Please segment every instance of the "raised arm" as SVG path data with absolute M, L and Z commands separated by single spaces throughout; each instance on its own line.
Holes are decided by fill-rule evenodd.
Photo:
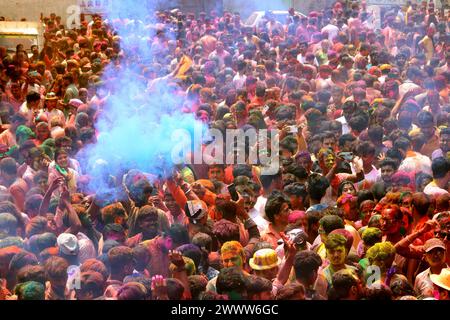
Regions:
M 64 185 L 63 190 L 61 194 L 60 201 L 58 206 L 63 212 L 64 208 L 67 211 L 69 220 L 69 228 L 64 232 L 66 233 L 70 233 L 75 235 L 80 231 L 82 226 L 78 216 L 70 201 L 70 194 L 67 188 Z
M 285 244 L 286 259 L 284 263 L 282 265 L 277 276 L 277 277 L 276 281 L 283 285 L 288 281 L 291 270 L 293 266 L 294 262 L 295 255 L 297 251 L 294 243 L 290 240 L 287 237 L 284 233 L 281 233 L 282 238 Z
M 173 250 L 169 251 L 169 258 L 172 264 L 173 263 L 176 267 L 176 268 L 173 273 L 173 277 L 178 280 L 182 283 L 184 288 L 183 299 L 188 300 L 192 298 L 186 269 L 185 268 L 185 263 L 182 254 L 178 251 Z
M 398 254 L 407 258 L 416 259 L 421 259 L 424 253 L 423 246 L 411 246 L 411 244 L 415 239 L 432 230 L 438 225 L 437 221 L 433 220 L 428 220 L 422 228 L 415 232 L 409 235 L 395 244 L 395 249 Z
M 52 180 L 44 196 L 44 198 L 39 209 L 39 215 L 44 216 L 48 211 L 49 204 L 53 193 L 61 184 L 62 186 L 63 180 L 65 178 L 59 177 L 53 180 Z

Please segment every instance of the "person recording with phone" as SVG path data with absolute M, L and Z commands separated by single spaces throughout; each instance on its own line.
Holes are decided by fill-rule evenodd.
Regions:
M 331 149 L 325 149 L 323 148 L 319 150 L 318 159 L 319 157 L 319 165 L 322 170 L 322 174 L 329 180 L 332 193 L 330 195 L 327 189 L 327 196 L 336 196 L 338 189 L 340 183 L 345 180 L 348 180 L 352 182 L 361 182 L 364 178 L 364 174 L 362 166 L 361 160 L 353 156 L 353 153 L 347 152 L 341 152 L 336 155 Z M 355 169 L 355 174 L 347 173 L 342 172 L 341 165 L 344 162 L 348 164 L 353 164 Z

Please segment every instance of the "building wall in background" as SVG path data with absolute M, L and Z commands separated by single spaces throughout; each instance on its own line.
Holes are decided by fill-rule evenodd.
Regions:
M 159 8 L 164 9 L 170 9 L 179 8 L 185 12 L 193 12 L 197 14 L 202 11 L 209 13 L 213 8 L 220 12 L 223 10 L 236 11 L 240 12 L 242 19 L 246 19 L 253 11 L 266 10 L 286 10 L 292 6 L 297 10 L 304 13 L 316 10 L 320 10 L 334 2 L 334 0 L 163 0 L 157 0 Z M 71 12 L 67 12 L 69 7 L 79 3 L 79 1 L 90 1 L 88 0 L 0 0 L 1 16 L 5 16 L 10 20 L 19 20 L 24 18 L 30 21 L 38 21 L 41 11 L 46 16 L 53 12 L 62 17 L 64 22 Z M 108 0 L 111 1 L 127 1 L 125 0 Z M 94 1 L 106 1 L 104 0 L 91 0 Z M 154 2 L 154 0 L 142 0 Z
M 68 15 L 66 10 L 72 5 L 77 4 L 77 0 L 4 0 L 0 0 L 0 15 L 5 17 L 9 20 L 17 21 L 23 18 L 27 19 L 29 21 L 38 21 L 40 17 L 40 12 L 44 13 L 44 16 L 49 16 L 50 12 L 55 12 L 56 14 L 61 16 L 64 21 Z
M 77 4 L 81 1 L 85 1 L 88 2 L 89 0 L 0 0 L 0 16 L 5 16 L 8 20 L 15 21 L 20 20 L 24 18 L 29 21 L 38 21 L 40 16 L 41 12 L 46 16 L 53 12 L 62 17 L 63 23 L 72 12 L 67 12 L 69 7 Z M 202 11 L 209 12 L 214 9 L 220 12 L 223 10 L 223 0 L 142 0 L 149 2 L 158 3 L 158 7 L 162 9 L 170 9 L 179 8 L 185 12 L 193 12 L 197 14 Z M 112 2 L 117 1 L 127 1 L 125 0 L 108 0 Z M 102 2 L 106 0 L 91 0 L 93 2 L 98 1 Z

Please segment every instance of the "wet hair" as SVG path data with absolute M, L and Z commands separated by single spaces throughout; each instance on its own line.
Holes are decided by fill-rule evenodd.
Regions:
M 430 206 L 431 202 L 431 201 L 430 197 L 426 194 L 422 192 L 417 192 L 412 195 L 412 204 L 419 214 L 422 217 L 426 215 Z
M 16 277 L 17 281 L 17 283 L 22 283 L 30 281 L 35 281 L 45 285 L 46 279 L 44 266 L 40 265 L 27 265 L 18 270 Z
M 384 183 L 375 183 L 372 187 L 370 191 L 371 191 L 375 200 L 380 201 L 386 194 L 386 187 Z
M 223 268 L 217 277 L 216 285 L 217 293 L 221 294 L 225 294 L 231 291 L 236 291 L 241 292 L 246 291 L 246 281 L 243 272 L 240 268 L 236 267 L 230 267 L 228 268 Z
M 188 277 L 188 279 L 189 285 L 193 301 L 194 300 L 199 300 L 200 296 L 201 293 L 205 291 L 208 283 L 208 281 L 204 276 L 198 275 L 192 275 Z
M 358 285 L 358 281 L 356 273 L 350 269 L 344 269 L 340 270 L 333 274 L 332 279 L 332 285 L 329 290 L 328 297 L 329 295 L 329 300 L 340 300 L 348 297 L 350 292 L 351 287 Z
M 370 190 L 364 189 L 363 190 L 359 190 L 357 193 L 358 201 L 358 206 L 360 206 L 363 202 L 367 200 L 371 200 L 374 201 L 374 197 L 372 192 Z
M 228 241 L 239 241 L 240 239 L 239 225 L 230 221 L 225 219 L 222 219 L 214 223 L 213 232 L 214 235 L 221 244 L 223 244 Z
M 336 215 L 326 215 L 319 220 L 319 224 L 321 225 L 327 235 L 328 234 L 332 232 L 332 231 L 336 229 L 340 229 L 344 228 L 344 223 L 343 219 Z
M 289 300 L 296 296 L 296 295 L 300 293 L 304 296 L 306 291 L 304 286 L 302 284 L 295 282 L 296 283 L 291 283 L 279 289 L 275 298 L 275 300 Z
M 101 215 L 102 221 L 105 225 L 106 224 L 114 223 L 114 218 L 118 216 L 125 216 L 126 214 L 125 210 L 119 201 L 118 203 L 113 203 L 101 209 Z
M 432 162 L 432 171 L 434 179 L 438 179 L 442 178 L 446 176 L 450 170 L 450 160 L 443 157 L 437 157 L 439 158 L 435 158 Z
M 113 248 L 108 251 L 108 258 L 110 266 L 111 272 L 112 273 L 116 273 L 121 272 L 121 271 L 127 264 L 134 263 L 133 257 L 133 253 L 131 248 L 123 246 L 118 246 Z
M 47 227 L 47 220 L 45 217 L 39 216 L 35 216 L 37 217 L 32 218 L 26 227 L 26 237 L 29 238 L 34 235 L 37 234 L 43 233 L 46 231 Z
M 234 178 L 238 177 L 239 176 L 246 176 L 252 179 L 253 178 L 252 167 L 248 165 L 244 164 L 240 164 L 235 166 L 234 165 L 232 173 Z
M 398 165 L 397 162 L 390 158 L 384 158 L 379 164 L 379 166 L 380 168 L 384 166 L 391 166 L 394 170 L 394 171 L 398 169 Z
M 344 147 L 347 141 L 348 142 L 354 142 L 356 139 L 353 135 L 349 134 L 343 134 L 343 135 L 339 137 L 338 144 L 340 148 Z
M 392 292 L 390 288 L 386 285 L 382 283 L 378 282 L 375 282 L 375 283 L 369 286 L 366 290 L 366 299 L 369 300 L 392 300 Z
M 39 210 L 39 209 L 44 198 L 43 197 L 41 194 L 35 194 L 26 198 L 25 203 L 25 212 L 35 211 Z
M 406 277 L 403 275 L 395 274 L 391 280 L 390 284 L 390 288 L 392 292 L 394 298 L 398 298 L 404 296 L 415 296 L 415 293 L 413 287 Z
M 296 139 L 292 136 L 288 136 L 281 140 L 280 143 L 280 148 L 285 149 L 294 154 L 297 149 L 297 143 Z
M 426 125 L 433 124 L 434 122 L 433 116 L 431 112 L 425 111 L 420 111 L 417 115 L 417 122 L 419 126 L 420 127 Z
M 275 180 L 281 177 L 281 172 L 280 170 L 277 174 L 273 175 L 261 175 L 260 180 L 262 185 L 264 189 L 268 189 L 274 180 Z
M 200 248 L 203 248 L 209 252 L 212 250 L 212 237 L 209 235 L 208 234 L 199 232 L 200 233 L 196 233 L 192 239 L 192 243 Z
M 295 274 L 297 279 L 308 279 L 313 273 L 317 271 L 322 264 L 322 260 L 320 256 L 316 253 L 312 251 L 308 251 L 304 250 L 306 251 L 301 251 L 296 253 L 294 260 L 294 265 L 293 263 Z
M 94 298 L 101 297 L 105 291 L 106 279 L 101 273 L 94 271 L 85 271 L 87 272 L 82 272 L 80 276 L 80 290 L 84 292 L 91 292 Z
M 393 146 L 395 149 L 399 149 L 405 151 L 409 150 L 411 147 L 411 142 L 409 139 L 402 137 L 400 137 L 394 141 L 394 145 Z
M 171 225 L 167 233 L 173 241 L 175 243 L 179 245 L 190 243 L 188 230 L 187 229 L 184 225 L 178 224 L 174 224 L 172 225 Z
M 302 198 L 303 202 L 305 200 L 308 194 L 308 193 L 304 184 L 297 183 L 293 183 L 286 186 L 283 191 L 286 195 L 290 196 L 293 195 Z
M 62 280 L 66 279 L 67 280 L 68 275 L 67 270 L 69 266 L 69 263 L 63 258 L 56 256 L 50 256 L 46 261 L 44 265 L 46 277 L 49 281 L 54 280 Z
M 324 196 L 326 192 L 326 190 L 329 186 L 330 184 L 327 178 L 323 176 L 316 174 L 311 174 L 308 178 L 308 185 L 307 189 L 308 193 L 312 199 L 317 200 L 321 200 Z
M 354 130 L 358 132 L 361 132 L 365 130 L 368 126 L 369 122 L 367 117 L 364 117 L 360 115 L 356 115 L 356 116 L 351 117 L 348 122 L 348 124 L 352 130 Z
M 9 271 L 14 273 L 18 272 L 21 268 L 28 266 L 38 265 L 39 261 L 35 255 L 31 253 L 26 251 L 22 251 L 13 256 L 9 264 Z
M 370 127 L 369 126 L 368 133 L 369 139 L 374 142 L 378 142 L 381 143 L 383 139 L 383 128 L 379 125 L 374 125 Z
M 181 300 L 183 296 L 184 290 L 183 284 L 182 284 L 180 280 L 173 278 L 168 278 L 166 279 L 167 283 L 167 287 L 169 300 Z
M 247 286 L 246 286 L 249 297 L 256 294 L 264 292 L 271 292 L 273 286 L 271 281 L 265 278 L 259 276 L 253 275 L 249 275 L 247 278 Z
M 84 261 L 80 267 L 80 272 L 85 272 L 92 271 L 100 273 L 104 278 L 104 279 L 108 279 L 109 275 L 109 272 L 105 264 L 101 261 L 97 259 L 88 259 Z
M 275 191 L 268 197 L 267 202 L 265 206 L 265 210 L 266 216 L 269 221 L 273 223 L 275 220 L 275 215 L 279 214 L 283 204 L 287 203 L 289 206 L 290 202 L 289 200 L 286 196 L 279 192 Z
M 7 173 L 9 175 L 17 175 L 17 165 L 16 161 L 12 158 L 10 158 L 6 157 L 8 158 L 3 158 L 0 162 L 0 171 L 3 172 Z
M 0 229 L 5 230 L 7 234 L 7 235 L 12 236 L 16 235 L 16 231 L 18 224 L 17 220 L 12 214 L 8 213 L 4 212 L 6 213 L 0 213 Z
M 342 234 L 334 233 L 330 233 L 327 238 L 327 239 L 325 243 L 325 247 L 327 250 L 330 249 L 334 249 L 339 246 L 343 246 L 347 248 L 347 239 Z
M 116 296 L 117 300 L 145 300 L 147 295 L 147 290 L 143 284 L 136 282 L 129 282 L 127 283 L 126 283 L 121 287 L 119 289 Z
M 194 263 L 196 271 L 197 270 L 198 270 L 201 263 L 203 253 L 202 250 L 195 245 L 193 244 L 186 244 L 177 248 L 176 250 L 180 251 L 184 257 L 190 258 Z
M 133 259 L 135 264 L 135 269 L 138 271 L 142 271 L 146 268 L 148 263 L 150 259 L 150 253 L 147 247 L 143 245 L 139 245 L 132 248 Z
M 32 102 L 40 101 L 41 97 L 39 93 L 35 91 L 30 91 L 26 96 L 26 102 L 29 103 L 34 103 Z

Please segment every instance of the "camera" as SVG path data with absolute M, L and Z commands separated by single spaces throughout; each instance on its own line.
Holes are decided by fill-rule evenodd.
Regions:
M 344 160 L 349 162 L 353 160 L 354 157 L 353 152 L 340 152 L 336 155 L 340 158 Z

